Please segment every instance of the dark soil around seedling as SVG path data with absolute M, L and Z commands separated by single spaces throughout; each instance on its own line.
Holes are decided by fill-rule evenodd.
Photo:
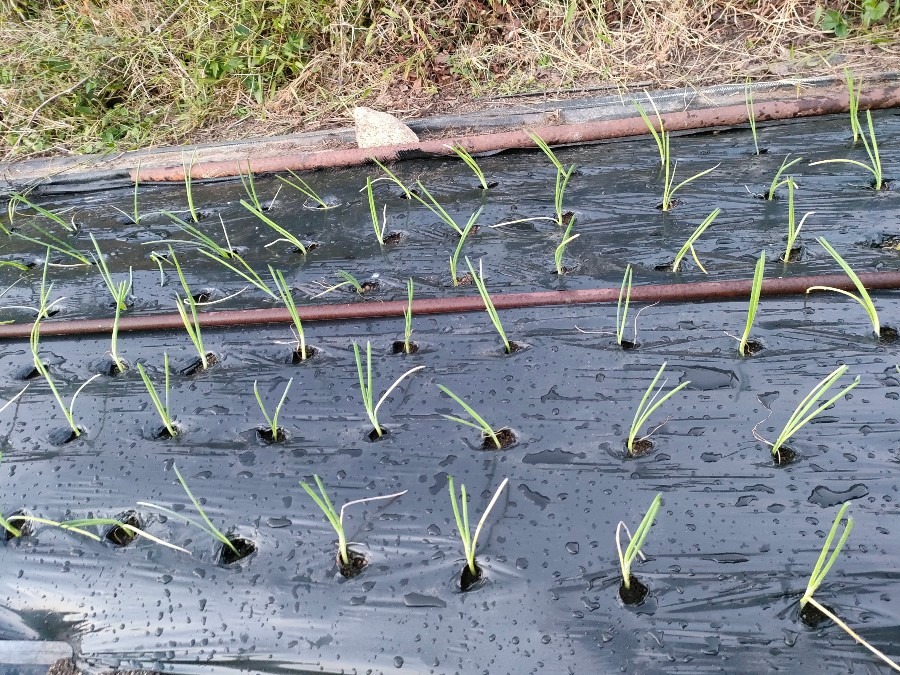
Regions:
M 464 275 L 457 277 L 456 282 L 457 280 L 457 286 L 469 286 L 475 281 L 470 273 L 465 273 Z
M 285 431 L 282 427 L 279 427 L 276 434 L 273 434 L 271 428 L 265 427 L 266 428 L 261 427 L 256 429 L 257 438 L 263 443 L 268 445 L 271 444 L 282 443 L 287 440 L 287 435 Z
M 407 352 L 406 343 L 404 340 L 393 341 L 391 353 L 395 355 L 402 354 L 414 354 L 419 351 L 419 346 L 413 341 L 409 341 L 409 349 Z
M 490 435 L 483 436 L 482 450 L 502 450 L 512 446 L 516 443 L 517 439 L 516 434 L 510 429 L 504 428 L 495 432 L 500 444 L 499 449 Z
M 368 432 L 365 436 L 369 441 L 374 443 L 379 442 L 389 437 L 391 432 L 383 426 L 381 426 L 381 435 L 379 435 L 377 430 L 373 428 Z
M 78 433 L 70 427 L 58 427 L 49 433 L 49 438 L 51 445 L 60 446 L 74 442 L 84 435 L 84 430 L 79 426 L 79 433 Z
M 30 521 L 18 521 L 14 520 L 10 521 L 10 518 L 14 516 L 32 516 L 25 510 L 21 509 L 15 511 L 11 514 L 7 518 L 11 525 L 21 532 L 18 538 L 11 531 L 4 529 L 4 535 L 5 541 L 9 541 L 26 537 L 31 537 L 34 533 L 34 523 Z
M 508 350 L 505 345 L 503 348 L 504 353 L 509 354 L 514 354 L 525 350 L 529 347 L 522 343 L 518 343 L 511 340 L 507 342 L 509 345 Z
M 871 243 L 872 248 L 879 249 L 895 250 L 900 251 L 900 235 L 882 235 L 880 239 Z
M 626 588 L 624 582 L 620 584 L 618 591 L 619 598 L 625 605 L 634 606 L 642 605 L 649 593 L 649 587 L 640 582 L 634 575 L 630 575 L 629 580 L 629 588 Z
M 628 457 L 633 458 L 639 458 L 647 455 L 654 449 L 654 444 L 652 440 L 648 438 L 638 439 L 634 441 L 630 450 L 626 446 L 625 450 Z
M 484 574 L 482 568 L 475 562 L 475 573 L 473 574 L 467 563 L 464 565 L 459 577 L 459 587 L 462 592 L 467 592 L 479 588 L 484 582 Z
M 764 350 L 765 346 L 761 342 L 756 340 L 748 339 L 745 345 L 744 356 L 751 356 L 756 354 Z
M 175 432 L 174 436 L 165 425 L 161 424 L 155 428 L 151 435 L 154 440 L 169 440 L 177 436 L 182 434 L 182 430 L 173 420 L 172 425 Z
M 641 346 L 639 342 L 623 339 L 619 344 L 622 350 L 628 351 L 637 349 Z
M 898 338 L 898 332 L 895 328 L 887 326 L 882 326 L 880 329 L 880 333 L 879 338 L 880 342 L 888 344 L 896 342 Z
M 15 379 L 22 381 L 28 381 L 36 379 L 41 375 L 36 366 L 32 363 L 21 367 L 14 374 Z M 44 367 L 48 369 L 49 364 L 46 362 L 42 362 Z
M 193 359 L 190 363 L 179 371 L 182 376 L 188 377 L 207 371 L 219 362 L 218 356 L 212 352 L 206 352 L 207 366 L 204 368 L 202 359 L 198 356 Z
M 125 360 L 121 358 L 121 363 L 124 369 L 125 370 L 120 370 L 119 365 L 110 357 L 102 360 L 97 366 L 97 372 L 102 375 L 108 377 L 118 377 L 128 371 L 130 364 Z
M 404 233 L 400 231 L 392 231 L 385 235 L 382 240 L 382 244 L 387 246 L 394 245 L 398 244 L 404 238 Z
M 304 352 L 301 352 L 300 346 L 291 351 L 290 362 L 293 364 L 301 364 L 314 358 L 319 351 L 319 350 L 311 346 L 307 345 Z
M 798 457 L 797 453 L 789 447 L 782 445 L 776 453 L 770 453 L 776 466 L 785 467 L 796 461 Z
M 223 544 L 220 551 L 219 560 L 221 564 L 226 566 L 234 564 L 245 559 L 254 553 L 257 549 L 256 544 L 251 540 L 241 537 L 231 537 L 230 535 L 229 540 L 236 550 L 236 551 L 230 547 Z
M 789 263 L 798 262 L 802 260 L 804 255 L 804 247 L 801 245 L 792 248 L 789 253 L 786 260 L 784 252 L 778 258 L 779 261 Z
M 344 578 L 352 579 L 358 575 L 367 567 L 368 563 L 366 556 L 353 550 L 348 548 L 347 551 L 348 560 L 349 562 L 345 564 L 338 553 L 336 560 L 339 572 Z
M 119 525 L 114 525 L 107 529 L 105 536 L 106 540 L 115 546 L 120 547 L 124 547 L 129 545 L 136 539 L 137 535 L 134 531 Z M 141 528 L 142 524 L 138 513 L 134 511 L 129 511 L 117 517 L 118 521 L 133 528 Z
M 802 623 L 809 628 L 818 629 L 832 620 L 811 603 L 807 603 L 800 610 L 799 616 Z M 831 608 L 823 604 L 831 612 Z

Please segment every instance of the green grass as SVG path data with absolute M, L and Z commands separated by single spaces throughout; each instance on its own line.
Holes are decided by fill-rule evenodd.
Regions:
M 365 375 L 359 348 L 357 344 L 353 342 L 353 347 L 359 380 L 361 394 L 366 412 L 375 432 L 379 438 L 383 436 L 384 431 L 378 420 L 378 411 L 380 407 L 404 378 L 426 367 L 422 365 L 409 369 L 394 381 L 376 403 L 374 397 L 374 391 L 372 381 L 371 343 L 367 341 L 366 346 L 366 358 Z
M 709 274 L 700 261 L 694 248 L 694 244 L 718 216 L 722 209 L 716 208 L 698 225 L 675 256 L 672 267 L 672 271 L 678 273 L 681 262 L 689 251 L 698 267 L 704 274 Z
M 464 483 L 460 487 L 459 504 L 456 495 L 452 476 L 448 476 L 448 487 L 454 516 L 457 526 L 457 530 L 463 544 L 466 563 L 470 572 L 474 577 L 478 574 L 475 562 L 477 543 L 480 533 L 489 514 L 496 504 L 503 490 L 508 482 L 508 478 L 504 478 L 494 493 L 475 530 L 474 535 L 470 532 L 468 512 L 468 500 Z
M 615 538 L 622 579 L 622 583 L 626 590 L 630 589 L 631 583 L 631 568 L 635 559 L 639 556 L 643 557 L 642 548 L 661 505 L 662 497 L 661 493 L 656 496 L 647 510 L 633 536 L 624 521 L 619 521 L 616 528 Z M 629 541 L 623 554 L 621 540 L 621 535 L 623 531 L 628 535 Z
M 765 261 L 765 251 L 762 251 L 756 264 L 752 284 L 747 317 L 744 330 L 740 339 L 738 350 L 741 356 L 747 355 L 747 348 L 750 332 L 757 312 L 764 273 Z
M 639 432 L 655 411 L 678 392 L 689 385 L 690 381 L 685 380 L 660 398 L 659 397 L 667 381 L 663 381 L 658 390 L 654 391 L 657 383 L 664 371 L 667 363 L 663 362 L 643 396 L 636 410 L 629 432 L 626 444 L 629 453 L 633 453 L 635 442 L 639 440 L 644 440 L 656 430 L 652 430 L 648 435 L 638 439 Z
M 870 295 L 858 276 L 849 265 L 837 252 L 823 236 L 816 239 L 838 263 L 854 284 L 857 290 L 857 294 L 833 287 L 816 285 L 807 289 L 806 293 L 816 290 L 832 291 L 846 296 L 858 302 L 865 309 L 877 339 L 881 337 L 881 326 L 878 314 Z
M 446 419 L 467 426 L 480 430 L 484 439 L 491 439 L 497 449 L 501 449 L 502 445 L 497 433 L 476 411 L 463 400 L 443 385 L 437 385 L 440 390 L 459 404 L 474 421 L 474 422 L 456 416 L 444 414 L 440 415 Z
M 754 437 L 771 447 L 771 452 L 776 459 L 780 458 L 780 452 L 782 448 L 800 429 L 847 394 L 860 383 L 860 379 L 858 375 L 854 381 L 825 402 L 818 404 L 820 399 L 827 393 L 848 370 L 848 365 L 841 365 L 820 381 L 813 388 L 802 400 L 791 415 L 773 444 L 761 436 L 754 426 L 753 433 Z
M 279 437 L 279 433 L 278 419 L 294 378 L 290 378 L 286 385 L 279 402 L 276 406 L 272 415 L 269 414 L 263 402 L 259 392 L 256 379 L 254 380 L 253 387 L 254 395 L 261 411 L 268 425 L 268 430 L 271 434 L 272 440 L 277 441 Z
M 169 402 L 170 380 L 169 361 L 167 353 L 164 351 L 164 400 L 161 400 L 152 381 L 146 371 L 142 363 L 137 364 L 138 371 L 162 422 L 170 437 L 173 438 L 179 433 L 170 412 Z

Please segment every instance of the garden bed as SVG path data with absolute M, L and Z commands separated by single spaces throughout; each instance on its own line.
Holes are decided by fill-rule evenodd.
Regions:
M 879 342 L 859 305 L 836 294 L 762 300 L 752 335 L 764 348 L 748 359 L 737 354 L 747 301 L 655 305 L 639 314 L 636 350 L 618 347 L 615 332 L 615 304 L 500 311 L 509 338 L 525 347 L 508 355 L 485 313 L 412 317 L 415 354 L 396 354 L 393 344 L 404 337 L 403 318 L 305 324 L 312 359 L 294 362 L 289 325 L 268 325 L 204 331 L 205 348 L 217 356 L 209 370 L 185 374 L 196 355 L 184 331 L 120 334 L 127 371 L 88 383 L 74 406 L 82 436 L 58 445 L 65 420 L 41 377 L 4 414 L 2 515 L 21 511 L 52 520 L 119 516 L 133 509 L 147 532 L 193 552 L 191 556 L 139 538 L 124 548 L 37 523 L 34 534 L 2 544 L 8 568 L 0 595 L 0 638 L 72 641 L 86 670 L 141 667 L 174 672 L 383 672 L 573 672 L 822 671 L 876 670 L 880 663 L 831 623 L 812 630 L 799 621 L 799 599 L 839 505 L 849 499 L 856 527 L 817 596 L 879 649 L 898 659 L 897 489 L 900 454 L 900 343 Z M 409 186 L 418 179 L 459 224 L 484 207 L 462 253 L 482 269 L 491 294 L 619 285 L 629 262 L 637 285 L 751 278 L 759 251 L 768 251 L 767 278 L 841 272 L 815 238 L 823 235 L 858 272 L 900 270 L 900 191 L 869 189 L 867 172 L 848 165 L 807 166 L 809 161 L 837 157 L 866 158 L 843 116 L 766 126 L 759 135 L 767 154 L 756 156 L 749 130 L 692 133 L 671 140 L 680 178 L 719 166 L 683 189 L 675 209 L 659 211 L 659 155 L 649 138 L 557 150 L 561 163 L 577 165 L 562 203 L 576 218 L 562 276 L 553 267 L 562 229 L 548 219 L 490 228 L 499 222 L 554 215 L 555 167 L 538 151 L 507 153 L 478 160 L 494 187 L 484 192 L 462 162 L 444 159 L 400 162 L 390 167 Z M 397 240 L 378 245 L 364 186 L 382 170 L 369 167 L 304 175 L 334 208 L 306 208 L 306 198 L 272 177 L 256 177 L 255 188 L 264 204 L 282 187 L 268 215 L 314 248 L 304 257 L 285 244 L 263 247 L 277 237 L 238 201 L 248 198 L 238 180 L 192 185 L 201 230 L 225 246 L 220 215 L 230 243 L 271 287 L 266 265 L 281 269 L 299 304 L 405 300 L 410 276 L 418 298 L 473 294 L 474 286 L 451 286 L 448 262 L 459 236 L 387 180 L 375 183 L 374 196 Z M 131 190 L 30 198 L 80 228 L 74 235 L 23 207 L 12 225 L 34 239 L 35 224 L 89 254 L 93 233 L 115 280 L 133 268 L 133 299 L 124 315 L 170 315 L 182 288 L 172 265 L 149 257 L 184 235 L 161 210 L 172 210 L 189 223 L 183 184 L 139 188 L 140 224 L 134 225 Z M 861 383 L 793 438 L 794 462 L 780 467 L 752 430 L 771 440 L 804 394 L 842 362 Z M 42 339 L 39 352 L 66 398 L 108 362 L 109 335 Z M 39 303 L 43 249 L 32 241 L 4 236 L 0 260 L 35 266 L 2 270 L 6 292 L 4 317 L 27 325 Z M 107 318 L 113 314 L 109 292 L 93 266 L 48 268 L 58 319 Z M 465 593 L 458 587 L 464 560 L 446 487 L 450 475 L 468 488 L 474 522 L 504 477 L 510 480 L 485 525 L 476 554 L 484 579 Z M 298 483 L 320 475 L 334 503 L 406 491 L 402 497 L 352 507 L 346 517 L 349 538 L 369 564 L 351 579 L 338 571 L 334 531 Z M 614 536 L 618 520 L 634 528 L 657 492 L 664 500 L 634 573 L 651 591 L 638 607 L 621 603 Z M 215 301 L 247 288 L 248 283 L 189 244 L 172 243 L 190 289 Z M 217 527 L 253 542 L 256 551 L 231 565 L 222 562 L 220 545 L 197 529 L 137 502 L 150 502 L 190 515 L 193 507 L 175 477 L 176 466 Z M 670 388 L 691 381 L 653 416 L 645 432 L 662 423 L 647 454 L 630 458 L 624 445 L 634 411 L 663 361 Z M 787 200 L 758 200 L 787 154 L 805 159 L 793 168 L 797 216 L 812 210 L 800 234 L 803 253 L 795 263 L 776 262 L 785 245 Z M 372 442 L 352 347 L 371 341 L 375 396 L 414 366 L 379 412 L 387 434 Z M 440 417 L 461 411 L 436 385 L 460 395 L 496 428 L 510 427 L 517 440 L 502 450 L 485 450 L 478 432 Z M 135 365 L 143 362 L 154 382 L 161 383 L 164 351 L 171 357 L 171 409 L 179 434 L 157 439 L 160 421 Z M 0 361 L 0 394 L 4 403 L 21 390 L 33 359 L 27 340 L 6 342 Z M 257 434 L 263 418 L 252 393 L 255 381 L 270 412 L 293 377 L 282 415 L 284 442 L 268 443 Z M 889 179 L 900 173 L 895 154 L 900 118 L 891 110 L 873 115 Z M 716 207 L 723 211 L 694 245 L 707 275 L 688 256 L 677 274 L 665 269 L 695 227 Z M 198 311 L 279 306 L 252 285 L 234 298 Z M 882 291 L 873 297 L 885 324 L 900 323 L 900 294 Z M 343 287 L 313 298 L 342 280 L 339 269 L 373 285 L 363 296 Z

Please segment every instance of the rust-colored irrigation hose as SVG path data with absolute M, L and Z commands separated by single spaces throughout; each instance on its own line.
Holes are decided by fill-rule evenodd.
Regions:
M 710 301 L 749 298 L 752 283 L 749 279 L 682 284 L 647 285 L 634 287 L 631 294 L 631 302 L 657 302 L 668 303 Z M 491 296 L 496 309 L 617 302 L 620 290 L 617 286 L 613 288 L 502 294 Z M 316 322 L 381 318 L 402 316 L 407 306 L 407 301 L 361 302 L 298 307 L 298 312 L 303 322 Z M 283 308 L 215 311 L 201 314 L 199 318 L 202 327 L 230 327 L 292 322 L 288 311 Z M 800 295 L 810 286 L 821 285 L 854 291 L 853 282 L 844 274 L 765 279 L 761 291 L 761 296 Z M 485 306 L 479 295 L 470 296 L 413 300 L 413 315 L 442 314 L 483 311 Z M 81 335 L 111 332 L 113 319 L 44 321 L 41 325 L 41 336 Z M 119 331 L 148 331 L 180 330 L 184 327 L 179 313 L 127 317 L 119 321 Z M 860 279 L 868 289 L 900 290 L 900 271 L 859 274 Z M 0 339 L 18 338 L 30 336 L 31 324 L 0 325 Z
M 392 161 L 409 154 L 448 155 L 454 154 L 446 145 L 459 144 L 472 153 L 477 153 L 515 148 L 532 148 L 536 145 L 525 130 L 428 140 L 413 144 L 366 148 L 354 148 L 292 153 L 275 156 L 225 161 L 199 162 L 191 167 L 191 176 L 196 179 L 237 176 L 250 170 L 255 174 L 270 173 L 289 170 L 305 170 L 362 165 L 374 157 L 380 161 Z M 642 118 L 636 117 L 574 124 L 538 127 L 531 129 L 550 145 L 571 144 L 647 134 L 647 127 Z M 790 100 L 762 101 L 754 105 L 756 121 L 760 122 L 847 112 L 849 103 L 847 91 L 831 91 L 817 96 Z M 733 126 L 749 121 L 746 104 L 735 105 L 661 114 L 666 130 L 671 131 Z M 860 109 L 880 109 L 900 106 L 900 86 L 874 88 L 863 92 L 859 103 Z M 144 182 L 184 181 L 183 165 L 168 167 L 146 167 L 131 171 L 131 179 Z

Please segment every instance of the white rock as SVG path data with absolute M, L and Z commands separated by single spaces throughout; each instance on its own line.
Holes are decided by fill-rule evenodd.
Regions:
M 392 145 L 416 143 L 419 141 L 418 136 L 406 125 L 392 115 L 364 107 L 356 107 L 353 111 L 357 144 L 361 148 L 366 148 Z

